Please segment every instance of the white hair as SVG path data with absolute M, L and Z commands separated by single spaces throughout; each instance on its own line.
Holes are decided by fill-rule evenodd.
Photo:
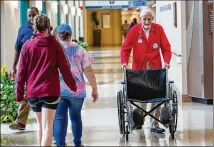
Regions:
M 145 16 L 143 15 L 150 14 L 153 16 L 154 16 L 152 11 L 148 10 L 143 10 L 142 12 L 141 10 L 140 18 L 143 18 Z

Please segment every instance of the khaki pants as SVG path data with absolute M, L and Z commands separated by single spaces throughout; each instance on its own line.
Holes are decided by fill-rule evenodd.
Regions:
M 124 39 L 125 39 L 128 33 L 123 33 L 124 37 Z
M 160 116 L 160 111 L 159 113 L 160 109 L 161 106 L 160 106 L 154 110 L 151 114 L 157 118 L 158 120 Z M 147 110 L 148 105 L 146 104 L 148 103 L 141 103 L 141 108 L 145 110 Z M 158 103 L 151 103 L 151 107 L 150 107 L 149 111 L 156 106 L 157 106 Z M 158 122 L 151 117 L 150 118 L 150 122 L 152 126 L 153 121 L 156 122 Z
M 27 100 L 23 100 L 27 103 L 21 104 L 19 106 L 18 115 L 16 119 L 17 124 L 18 123 L 22 123 L 20 124 L 26 125 L 29 115 L 30 109 L 30 105 Z

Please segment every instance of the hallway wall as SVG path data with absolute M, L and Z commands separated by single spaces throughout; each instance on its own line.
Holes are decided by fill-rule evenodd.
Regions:
M 182 13 L 182 5 L 183 1 L 176 1 L 177 4 L 177 29 L 174 25 L 173 20 L 173 4 L 175 1 L 156 1 L 156 23 L 161 24 L 163 27 L 170 43 L 171 44 L 171 48 L 174 53 L 181 55 L 185 57 L 183 53 L 182 48 L 185 49 L 185 46 L 182 46 L 184 43 L 182 39 L 185 35 L 184 29 L 185 31 L 184 24 L 180 22 L 182 22 L 184 17 L 181 17 Z M 171 62 L 171 66 L 169 72 L 169 79 L 174 81 L 179 93 L 185 95 L 186 93 L 186 88 L 182 81 L 182 75 L 186 73 L 186 71 L 184 70 L 182 70 L 182 64 L 177 63 L 178 57 L 173 54 L 172 57 Z M 183 58 L 182 61 L 185 60 L 185 58 Z M 168 10 L 167 8 L 168 6 Z
M 209 33 L 210 26 L 209 25 L 210 16 L 208 11 L 212 11 L 208 9 L 210 4 L 205 1 L 204 2 L 200 1 L 188 1 L 186 3 L 187 21 L 186 26 L 187 32 L 187 36 L 188 42 L 187 40 L 188 73 L 188 92 L 189 96 L 197 98 L 208 99 L 212 99 L 213 97 L 213 83 L 211 82 L 213 79 L 213 36 L 210 36 Z M 213 3 L 212 6 L 213 7 Z M 212 9 L 213 12 L 213 8 Z
M 20 1 L 1 1 L 1 64 L 5 64 L 8 68 L 8 70 L 12 70 L 12 66 L 14 54 L 14 48 L 18 30 L 20 26 Z M 81 5 L 79 0 L 75 2 L 75 8 L 74 5 L 74 1 L 68 1 L 68 8 L 69 6 L 68 15 L 68 24 L 72 26 L 73 32 L 73 39 L 78 39 L 79 41 L 79 37 L 84 37 L 83 30 L 83 15 L 82 10 L 79 16 L 78 15 L 78 10 L 80 10 L 79 5 Z M 46 15 L 50 18 L 51 24 L 51 25 L 54 29 L 57 25 L 57 11 L 52 7 L 57 7 L 57 1 L 46 1 Z M 66 23 L 66 17 L 64 13 L 64 7 L 65 1 L 61 1 L 59 2 L 60 6 L 60 22 L 62 23 Z M 36 1 L 29 1 L 29 7 L 34 6 L 39 7 L 36 5 Z M 71 10 L 72 6 L 74 8 L 75 12 L 76 13 L 72 15 Z M 75 19 L 74 15 L 78 17 L 76 17 Z M 80 24 L 78 23 L 81 22 Z
M 64 0 L 59 1 L 60 3 L 60 13 L 61 23 L 66 23 L 66 14 L 64 12 L 64 5 L 66 5 L 66 1 Z
M 46 1 L 46 10 L 47 8 L 46 14 L 49 18 L 51 23 L 51 25 L 54 29 L 57 25 L 57 11 L 56 13 L 54 9 L 53 11 L 53 5 L 56 5 L 54 4 L 58 2 Z
M 74 2 L 72 1 L 68 1 L 68 4 L 70 8 L 69 11 L 68 16 L 68 20 L 69 26 L 70 24 L 73 30 L 74 28 L 75 25 L 73 24 L 75 23 L 74 16 L 71 12 L 71 8 L 74 8 Z M 75 38 L 75 32 L 73 32 L 72 37 Z
M 100 23 L 98 27 L 98 29 L 101 29 L 101 46 L 120 46 L 122 42 L 121 27 L 122 22 L 121 17 L 121 9 L 89 9 L 87 10 L 86 11 L 86 18 L 87 22 L 86 31 L 85 29 L 87 36 L 87 42 L 89 46 L 92 46 L 93 42 L 93 35 L 94 23 L 91 18 L 91 15 L 93 11 L 97 12 L 97 16 Z M 103 28 L 102 25 L 102 14 L 103 14 L 106 13 L 110 14 L 110 28 Z
M 1 1 L 1 64 L 5 64 L 9 70 L 11 70 L 13 61 L 15 43 L 18 30 L 18 29 L 20 25 L 20 10 L 16 8 L 13 7 L 17 4 L 17 5 L 19 9 L 19 2 L 17 1 Z

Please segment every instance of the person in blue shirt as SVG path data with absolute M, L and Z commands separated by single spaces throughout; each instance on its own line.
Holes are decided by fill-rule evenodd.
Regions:
M 15 45 L 15 50 L 13 66 L 13 75 L 15 78 L 17 70 L 17 65 L 19 60 L 20 54 L 21 49 L 25 42 L 33 36 L 33 28 L 32 26 L 34 17 L 38 14 L 39 14 L 39 12 L 38 8 L 34 7 L 31 7 L 27 10 L 28 22 L 20 27 L 18 31 L 17 39 Z M 30 110 L 30 106 L 26 100 L 24 104 L 20 104 L 19 109 L 18 115 L 16 119 L 15 123 L 11 124 L 9 127 L 10 129 L 17 130 L 25 130 L 26 123 L 29 115 Z

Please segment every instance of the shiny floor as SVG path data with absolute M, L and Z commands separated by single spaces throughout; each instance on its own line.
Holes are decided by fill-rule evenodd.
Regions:
M 120 82 L 122 79 L 122 73 L 120 65 L 119 53 L 119 49 L 111 49 L 110 48 L 103 50 L 96 50 L 88 52 L 94 57 L 94 62 L 93 67 L 96 74 L 99 91 L 99 101 L 94 104 L 90 97 L 91 89 L 87 81 L 87 97 L 82 112 L 84 130 L 83 135 L 83 144 L 86 146 L 213 146 L 213 106 L 204 105 L 195 103 L 180 103 L 183 101 L 179 97 L 179 110 L 178 127 L 175 136 L 175 140 L 171 139 L 168 128 L 165 134 L 160 135 L 155 133 L 150 132 L 149 118 L 148 116 L 142 130 L 132 132 L 129 137 L 129 142 L 126 142 L 124 138 L 119 133 L 116 99 L 116 94 L 121 88 Z M 29 146 L 38 145 L 36 122 L 32 122 L 27 125 L 26 131 L 13 131 L 8 128 L 8 124 L 1 124 L 1 129 L 2 145 L 17 146 L 22 146 L 26 145 Z M 73 145 L 72 138 L 71 127 L 68 128 L 67 143 L 69 145 Z

